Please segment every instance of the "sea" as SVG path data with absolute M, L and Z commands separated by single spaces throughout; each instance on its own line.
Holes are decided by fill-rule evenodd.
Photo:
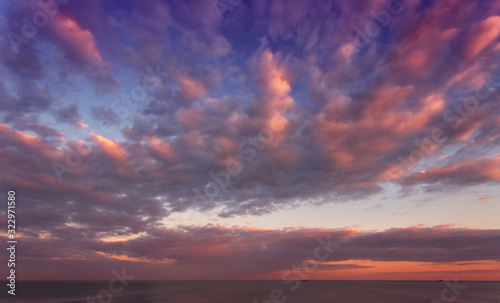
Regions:
M 15 296 L 8 294 L 6 286 L 0 297 L 0 302 L 75 303 L 87 302 L 126 303 L 166 302 L 179 303 L 296 303 L 320 303 L 324 302 L 347 303 L 417 303 L 500 303 L 500 282 L 454 281 L 354 281 L 301 281 L 294 290 L 289 289 L 296 284 L 286 284 L 281 281 L 128 281 L 128 285 L 123 285 L 106 281 L 17 281 Z

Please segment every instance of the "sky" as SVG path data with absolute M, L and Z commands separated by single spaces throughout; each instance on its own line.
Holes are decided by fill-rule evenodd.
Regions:
M 113 269 L 126 268 L 127 273 L 144 280 L 201 279 L 270 279 L 395 280 L 500 280 L 500 258 L 500 1 L 359 0 L 283 1 L 211 0 L 89 1 L 0 1 L 0 189 L 16 191 L 18 280 L 108 280 Z M 0 208 L 1 223 L 7 226 L 7 207 Z

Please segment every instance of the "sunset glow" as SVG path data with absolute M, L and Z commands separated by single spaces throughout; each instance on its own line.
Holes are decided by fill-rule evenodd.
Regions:
M 284 276 L 307 280 L 422 280 L 499 281 L 500 273 L 500 1 L 422 1 L 418 0 L 326 1 L 251 0 L 51 1 L 0 1 L 0 164 L 0 183 L 4 196 L 15 190 L 18 248 L 16 252 L 18 280 L 107 280 L 112 270 L 124 267 L 138 280 L 285 280 Z M 8 226 L 8 206 L 0 208 L 2 226 Z M 10 258 L 9 252 L 2 248 L 0 256 Z M 9 268 L 2 266 L 2 274 L 9 275 Z

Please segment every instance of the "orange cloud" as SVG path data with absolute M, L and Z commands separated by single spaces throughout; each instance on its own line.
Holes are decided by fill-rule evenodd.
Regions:
M 84 128 L 88 129 L 89 127 L 89 126 L 81 121 L 78 121 L 76 125 L 75 126 L 75 127 L 80 128 Z
M 92 133 L 89 137 L 92 141 L 96 143 L 99 148 L 111 163 L 117 173 L 123 176 L 130 176 L 131 174 L 130 168 L 131 164 L 130 160 L 125 151 L 120 146 L 120 145 L 113 141 Z
M 138 257 L 131 257 L 124 255 L 112 254 L 100 252 L 97 252 L 97 254 L 102 256 L 108 259 L 113 259 L 123 261 L 144 262 L 150 263 L 167 264 L 172 264 L 176 262 L 176 260 L 174 259 L 154 260 L 151 260 L 147 258 L 142 257 L 136 258 Z
M 495 198 L 495 196 L 489 195 L 485 195 L 481 196 L 478 200 L 479 202 L 484 203 L 485 203 L 490 200 L 494 198 Z
M 128 158 L 124 150 L 115 142 L 98 135 L 91 133 L 90 137 L 94 142 L 98 144 L 99 148 L 112 160 L 120 162 L 124 162 L 128 160 Z
M 32 136 L 22 132 L 15 130 L 4 124 L 0 124 L 0 133 L 6 136 L 15 143 L 15 144 L 31 150 L 34 150 L 42 154 L 48 159 L 60 156 L 61 154 L 58 150 L 54 149 L 51 145 L 35 136 Z

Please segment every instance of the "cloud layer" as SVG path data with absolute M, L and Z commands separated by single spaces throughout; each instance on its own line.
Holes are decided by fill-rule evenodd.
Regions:
M 478 230 L 440 226 L 429 228 L 420 227 L 391 229 L 383 231 L 361 232 L 350 229 L 322 229 L 290 228 L 278 230 L 255 229 L 240 227 L 207 226 L 203 227 L 187 226 L 174 229 L 148 229 L 139 237 L 127 240 L 107 239 L 95 239 L 78 236 L 78 226 L 59 227 L 59 234 L 50 236 L 36 235 L 23 238 L 24 248 L 19 256 L 29 265 L 24 270 L 28 276 L 38 277 L 35 271 L 29 267 L 41 260 L 53 264 L 74 264 L 78 261 L 91 267 L 82 271 L 81 279 L 85 279 L 86 274 L 92 270 L 99 272 L 98 266 L 109 267 L 121 262 L 143 278 L 148 276 L 140 267 L 159 267 L 148 277 L 174 279 L 192 278 L 195 273 L 202 279 L 269 277 L 280 278 L 282 273 L 296 265 L 300 267 L 305 258 L 315 258 L 315 250 L 319 256 L 329 256 L 318 264 L 318 272 L 326 273 L 328 278 L 341 279 L 343 274 L 354 269 L 375 268 L 380 274 L 387 270 L 383 266 L 377 267 L 378 262 L 394 262 L 396 270 L 398 262 L 412 262 L 416 269 L 434 270 L 432 264 L 462 265 L 455 268 L 456 273 L 469 270 L 468 264 L 490 263 L 490 270 L 499 271 L 500 234 L 499 230 Z M 52 270 L 53 277 L 66 277 L 65 270 Z M 101 265 L 105 261 L 109 261 L 108 265 Z M 370 260 L 370 265 L 362 265 Z
M 35 242 L 67 233 L 84 241 L 74 246 L 89 248 L 88 257 L 100 252 L 154 260 L 171 259 L 188 264 L 202 257 L 175 246 L 184 241 L 200 243 L 198 232 L 230 242 L 228 230 L 213 228 L 190 228 L 185 232 L 161 230 L 161 221 L 173 213 L 190 210 L 215 211 L 221 217 L 267 214 L 308 204 L 338 203 L 371 197 L 381 192 L 386 181 L 399 185 L 402 196 L 421 191 L 435 192 L 481 185 L 498 185 L 500 180 L 499 55 L 500 18 L 498 1 L 465 2 L 385 1 L 358 2 L 354 1 L 244 1 L 223 11 L 211 1 L 149 1 L 147 5 L 132 1 L 91 1 L 60 4 L 43 27 L 32 17 L 42 9 L 36 1 L 18 1 L 3 5 L 0 32 L 1 71 L 0 88 L 1 188 L 18 190 L 25 234 Z M 494 255 L 481 251 L 486 243 L 478 243 L 478 250 L 458 249 L 459 258 L 449 254 L 451 248 L 435 246 L 429 258 L 418 257 L 428 246 L 392 249 L 376 246 L 363 256 L 369 238 L 384 242 L 384 235 L 399 236 L 420 232 L 411 230 L 358 235 L 344 250 L 364 260 L 432 262 L 486 260 Z M 249 243 L 244 254 L 258 253 L 259 232 L 233 231 Z M 144 234 L 148 236 L 122 243 L 100 243 L 97 238 Z M 138 250 L 143 241 L 168 243 L 158 255 Z M 214 244 L 215 255 L 223 261 L 224 249 Z M 274 256 L 280 255 L 285 244 L 280 243 Z M 495 231 L 482 231 L 478 241 Z M 274 269 L 281 270 L 288 259 Z M 68 257 L 79 252 L 65 251 Z

